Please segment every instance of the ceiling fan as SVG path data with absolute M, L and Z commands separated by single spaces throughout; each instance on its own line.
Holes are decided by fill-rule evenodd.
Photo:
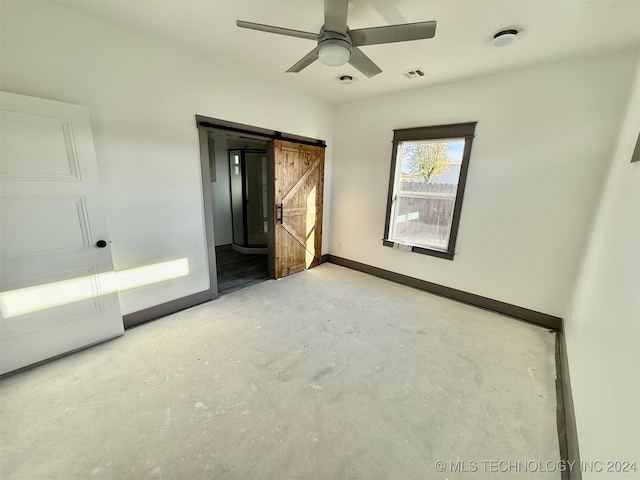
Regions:
M 237 20 L 237 26 L 245 28 L 317 41 L 317 47 L 286 71 L 298 73 L 318 59 L 324 64 L 330 66 L 340 66 L 349 63 L 363 74 L 370 78 L 383 71 L 357 47 L 399 42 L 434 38 L 437 22 L 431 21 L 350 30 L 347 25 L 348 0 L 324 0 L 324 18 L 325 22 L 318 34 L 285 28 Z

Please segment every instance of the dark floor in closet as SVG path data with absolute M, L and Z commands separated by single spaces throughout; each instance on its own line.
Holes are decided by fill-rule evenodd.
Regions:
M 219 294 L 226 294 L 234 291 L 269 279 L 268 272 L 267 254 L 242 254 L 232 250 L 216 251 L 218 288 Z

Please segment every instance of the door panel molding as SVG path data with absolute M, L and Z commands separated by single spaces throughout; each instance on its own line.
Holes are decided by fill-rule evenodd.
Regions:
M 1 259 L 39 255 L 46 255 L 58 252 L 65 252 L 81 250 L 88 251 L 91 247 L 91 237 L 85 196 L 47 196 L 33 197 L 5 196 L 2 200 L 2 214 L 0 218 L 0 230 L 11 231 L 27 227 L 26 238 L 19 238 L 13 237 L 5 238 L 0 255 Z M 28 226 L 23 225 L 23 218 L 31 218 Z
M 43 115 L 7 110 L 3 110 L 0 114 L 0 122 L 3 127 L 3 141 L 0 147 L 0 157 L 4 158 L 0 166 L 0 178 L 18 180 L 54 180 L 81 181 L 81 174 L 72 121 L 55 116 Z M 23 132 L 30 131 L 34 134 L 46 137 L 49 142 L 45 150 L 43 142 L 34 142 Z

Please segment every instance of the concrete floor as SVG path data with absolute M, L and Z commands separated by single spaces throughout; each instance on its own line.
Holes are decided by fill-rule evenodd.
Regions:
M 510 478 L 560 479 L 560 473 L 518 473 L 504 462 L 559 461 L 556 415 L 554 335 L 547 330 L 326 263 L 307 272 L 249 287 L 208 303 L 128 331 L 126 336 L 0 380 L 0 477 L 4 479 L 270 479 L 464 479 Z M 452 462 L 460 468 L 477 472 L 452 472 Z

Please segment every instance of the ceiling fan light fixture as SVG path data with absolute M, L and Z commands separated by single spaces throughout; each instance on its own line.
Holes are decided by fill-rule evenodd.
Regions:
M 318 48 L 318 58 L 324 65 L 336 67 L 345 65 L 349 60 L 351 55 L 351 51 L 347 42 L 335 39 L 327 40 L 321 43 Z

